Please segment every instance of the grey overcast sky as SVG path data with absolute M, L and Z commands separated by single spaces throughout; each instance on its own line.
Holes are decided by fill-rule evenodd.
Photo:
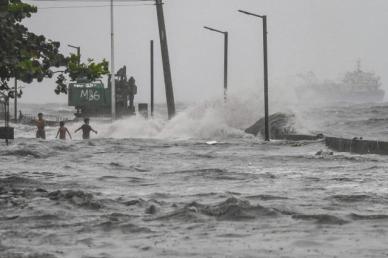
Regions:
M 223 51 L 223 36 L 203 29 L 203 25 L 212 26 L 230 32 L 230 88 L 232 93 L 249 94 L 252 90 L 256 94 L 261 94 L 262 76 L 261 21 L 237 12 L 238 8 L 268 15 L 269 31 L 270 84 L 277 88 L 276 94 L 283 94 L 286 98 L 297 74 L 312 71 L 321 79 L 336 79 L 347 71 L 354 69 L 357 59 L 361 59 L 365 70 L 374 71 L 381 76 L 384 86 L 388 85 L 388 59 L 386 55 L 388 44 L 388 0 L 165 0 L 165 14 L 176 101 L 190 102 L 222 97 Z M 61 52 L 66 53 L 73 50 L 68 48 L 67 44 L 80 45 L 83 59 L 92 57 L 98 60 L 110 57 L 109 7 L 68 9 L 42 9 L 46 7 L 59 7 L 79 5 L 108 5 L 108 2 L 48 1 L 26 1 L 42 8 L 26 23 L 32 32 L 44 34 L 48 38 L 62 42 Z M 139 6 L 121 1 L 118 5 L 130 5 L 115 7 L 116 59 L 116 68 L 126 64 L 128 73 L 136 78 L 139 89 L 138 101 L 148 101 L 149 91 L 149 40 L 154 39 L 156 43 L 156 102 L 165 102 L 155 6 Z M 66 96 L 58 96 L 53 93 L 54 81 L 46 81 L 40 85 L 35 83 L 26 87 L 22 101 L 40 103 L 51 102 L 66 102 Z M 272 93 L 271 98 L 277 97 Z

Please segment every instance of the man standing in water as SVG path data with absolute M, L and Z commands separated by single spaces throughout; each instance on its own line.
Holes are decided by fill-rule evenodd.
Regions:
M 59 134 L 59 136 L 61 140 L 66 140 L 66 134 L 68 134 L 70 138 L 71 139 L 72 139 L 71 135 L 67 128 L 66 129 L 64 121 L 61 121 L 60 124 L 60 129 L 59 127 L 56 137 L 57 138 Z
M 45 120 L 43 119 L 43 115 L 44 114 L 40 113 L 38 115 L 38 120 L 36 120 L 37 131 L 36 134 L 36 138 L 46 139 L 45 126 Z
M 85 118 L 84 120 L 84 124 L 74 132 L 76 133 L 80 130 L 82 129 L 83 135 L 82 134 L 83 139 L 90 139 L 90 131 L 93 131 L 96 135 L 97 133 L 97 131 L 92 128 L 89 124 L 89 118 Z

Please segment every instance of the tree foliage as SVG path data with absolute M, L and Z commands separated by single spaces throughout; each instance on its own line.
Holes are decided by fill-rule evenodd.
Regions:
M 15 92 L 9 84 L 10 79 L 14 78 L 25 83 L 30 83 L 35 80 L 40 82 L 47 78 L 52 78 L 55 73 L 59 73 L 56 80 L 57 84 L 55 91 L 58 94 L 67 92 L 66 80 L 68 76 L 72 80 L 82 79 L 93 81 L 108 73 L 108 63 L 105 59 L 100 63 L 96 63 L 90 58 L 86 64 L 79 62 L 79 56 L 73 55 L 66 57 L 58 51 L 61 43 L 47 39 L 42 35 L 37 35 L 31 32 L 21 23 L 23 19 L 31 17 L 32 14 L 37 12 L 37 7 L 24 3 L 20 0 L 10 0 L 8 1 L 0 0 L 0 16 L 0 92 L 12 98 L 15 97 Z M 22 93 L 21 91 L 16 94 L 20 97 Z
M 93 59 L 89 59 L 88 58 L 87 63 L 80 63 L 79 60 L 79 56 L 75 55 L 72 54 L 67 60 L 67 65 L 69 77 L 73 80 L 77 80 L 77 78 L 82 78 L 85 80 L 92 81 L 97 79 L 100 78 L 101 74 L 108 74 L 109 72 L 108 67 L 108 63 L 105 59 L 100 63 L 95 63 Z
M 105 59 L 101 62 L 97 63 L 92 59 L 88 59 L 86 63 L 80 63 L 80 57 L 71 53 L 70 57 L 66 58 L 66 62 L 67 68 L 64 72 L 72 81 L 85 81 L 90 82 L 99 79 L 102 75 L 109 74 L 108 63 Z M 63 93 L 67 93 L 67 87 L 66 83 L 67 79 L 64 74 L 60 74 L 57 78 L 56 82 L 57 84 L 55 91 L 58 94 Z

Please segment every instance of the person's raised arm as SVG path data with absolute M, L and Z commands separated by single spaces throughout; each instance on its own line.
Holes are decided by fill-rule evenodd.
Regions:
M 74 131 L 74 133 L 76 133 L 80 130 L 82 129 L 82 125 L 81 127 Z

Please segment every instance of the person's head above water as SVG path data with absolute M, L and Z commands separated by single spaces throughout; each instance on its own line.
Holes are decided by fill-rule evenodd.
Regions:
M 62 121 L 59 123 L 60 127 L 63 127 L 65 125 L 64 121 Z
M 90 119 L 89 118 L 85 118 L 84 121 L 85 124 L 89 124 Z
M 38 118 L 41 119 L 43 118 L 43 114 L 42 113 L 38 113 Z

